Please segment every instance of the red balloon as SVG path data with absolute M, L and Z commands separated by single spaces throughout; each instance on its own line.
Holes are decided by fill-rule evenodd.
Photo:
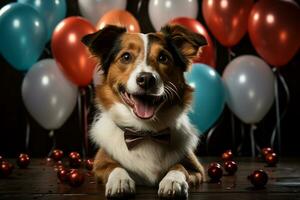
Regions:
M 55 29 L 53 33 L 52 38 L 51 46 L 54 57 L 61 67 L 66 76 L 74 83 L 79 86 L 84 86 L 88 85 L 91 81 L 93 76 L 94 69 L 96 65 L 96 61 L 92 58 L 88 50 L 85 45 L 81 43 L 81 38 L 87 34 L 91 33 L 96 32 L 95 27 L 89 22 L 83 18 L 79 17 L 69 17 L 60 22 Z
M 108 25 L 112 25 L 124 27 L 126 28 L 128 32 L 140 32 L 140 27 L 138 22 L 134 16 L 131 13 L 124 10 L 113 10 L 108 12 L 103 16 L 100 19 L 97 23 L 96 28 L 100 30 L 101 29 Z
M 207 25 L 213 34 L 223 46 L 229 47 L 233 46 L 238 43 L 247 31 L 248 17 L 250 13 L 253 4 L 253 0 L 203 0 L 202 3 L 202 9 L 203 15 Z
M 192 31 L 200 34 L 204 36 L 206 39 L 208 43 L 208 45 L 207 45 L 202 48 L 202 52 L 199 55 L 194 61 L 196 63 L 203 63 L 213 67 L 217 66 L 216 65 L 216 61 L 215 48 L 213 43 L 207 31 L 203 25 L 198 21 L 192 18 L 183 17 L 179 17 L 174 19 L 169 22 L 171 24 L 178 24 L 183 26 Z
M 300 45 L 300 39 L 299 35 L 300 31 L 300 9 L 295 2 L 284 0 L 264 0 L 262 1 L 258 1 L 254 6 L 250 14 L 248 26 L 250 38 L 257 52 L 270 64 L 276 67 L 279 67 L 288 63 L 292 58 L 298 50 Z

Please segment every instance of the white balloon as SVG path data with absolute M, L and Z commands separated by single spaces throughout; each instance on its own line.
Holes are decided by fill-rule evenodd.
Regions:
M 227 102 L 230 108 L 243 122 L 250 124 L 254 124 L 262 120 L 262 119 L 267 113 L 271 107 L 273 103 L 275 98 L 274 91 L 274 82 L 275 80 L 274 75 L 270 67 L 261 59 L 255 56 L 249 55 L 244 55 L 236 58 L 227 65 L 223 74 L 223 79 L 228 92 Z
M 61 127 L 67 119 L 71 114 L 76 104 L 77 97 L 78 91 L 76 85 L 75 85 L 67 79 L 65 77 L 57 64 L 54 59 L 45 59 L 38 62 L 32 66 L 26 75 L 23 81 L 22 86 L 22 95 L 23 101 L 27 109 L 34 119 L 44 128 L 49 130 L 53 130 Z
M 159 31 L 161 28 L 163 26 L 169 22 L 171 20 L 178 17 L 185 17 L 196 18 L 198 13 L 199 6 L 197 0 L 150 0 L 148 10 L 149 16 L 153 26 L 154 26 L 155 30 Z
M 107 12 L 113 9 L 118 9 L 125 10 L 126 6 L 126 0 L 79 0 L 78 3 L 81 14 L 86 18 L 92 23 L 95 25 L 102 16 Z

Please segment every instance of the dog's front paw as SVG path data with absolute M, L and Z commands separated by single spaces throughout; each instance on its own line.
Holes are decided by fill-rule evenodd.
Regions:
M 188 184 L 186 181 L 185 175 L 181 172 L 179 171 L 173 170 L 169 172 L 168 173 L 161 181 L 159 185 L 158 196 L 160 197 L 167 198 L 171 198 L 180 197 L 187 198 L 188 196 Z
M 125 170 L 121 168 L 115 168 L 110 174 L 108 180 L 106 184 L 106 189 L 105 193 L 106 197 L 124 197 L 134 195 L 135 191 L 135 182 L 133 181 Z

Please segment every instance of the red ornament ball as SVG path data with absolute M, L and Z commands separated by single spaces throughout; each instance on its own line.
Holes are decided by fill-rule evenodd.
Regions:
M 212 182 L 217 182 L 222 178 L 223 172 L 221 165 L 217 163 L 215 164 L 212 163 L 208 169 L 208 174 L 211 179 Z
M 226 161 L 224 164 L 224 168 L 226 172 L 228 172 L 229 175 L 231 175 L 235 174 L 238 168 L 238 167 L 235 161 Z
M 276 166 L 276 165 L 278 162 L 278 158 L 277 154 L 273 152 L 274 153 L 269 153 L 265 156 L 265 160 L 268 166 L 272 167 Z
M 53 160 L 58 161 L 60 161 L 63 157 L 63 151 L 58 149 L 56 149 L 52 151 L 51 158 L 53 158 Z
M 8 177 L 12 172 L 14 168 L 14 166 L 10 163 L 7 161 L 2 161 L 0 167 L 0 177 Z
M 91 171 L 93 168 L 94 160 L 92 159 L 87 159 L 85 162 L 85 166 L 87 170 Z
M 229 150 L 225 151 L 222 155 L 223 162 L 224 161 L 229 161 L 233 159 L 233 155 L 231 150 Z
M 261 154 L 262 154 L 264 158 L 267 154 L 272 153 L 274 152 L 272 148 L 268 147 L 266 147 L 261 150 Z
M 268 180 L 268 176 L 266 172 L 260 169 L 261 170 L 256 170 L 251 174 L 248 176 L 248 180 L 250 180 L 254 187 L 258 188 L 262 188 L 267 184 Z
M 77 159 L 81 158 L 80 154 L 77 152 L 71 152 L 69 155 L 69 159 Z
M 21 153 L 18 158 L 17 161 L 17 165 L 21 168 L 27 168 L 30 163 L 30 156 L 29 158 L 28 154 Z
M 69 175 L 70 171 L 64 168 L 62 168 L 57 171 L 57 176 L 60 181 L 64 183 L 68 181 L 69 179 Z
M 0 154 L 0 164 L 3 160 L 3 158 Z
M 69 174 L 68 179 L 69 181 L 67 182 L 71 185 L 69 186 L 76 187 L 77 187 L 83 184 L 85 178 L 83 173 L 76 169 L 72 169 Z

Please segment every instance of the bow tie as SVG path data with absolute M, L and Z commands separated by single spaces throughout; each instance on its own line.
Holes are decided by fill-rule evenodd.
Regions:
M 128 150 L 130 150 L 140 143 L 146 139 L 149 139 L 158 143 L 163 144 L 170 144 L 171 138 L 170 132 L 170 128 L 167 128 L 162 130 L 158 132 L 148 131 L 139 131 L 129 128 L 121 128 L 124 132 L 124 136 L 125 142 L 127 146 Z

